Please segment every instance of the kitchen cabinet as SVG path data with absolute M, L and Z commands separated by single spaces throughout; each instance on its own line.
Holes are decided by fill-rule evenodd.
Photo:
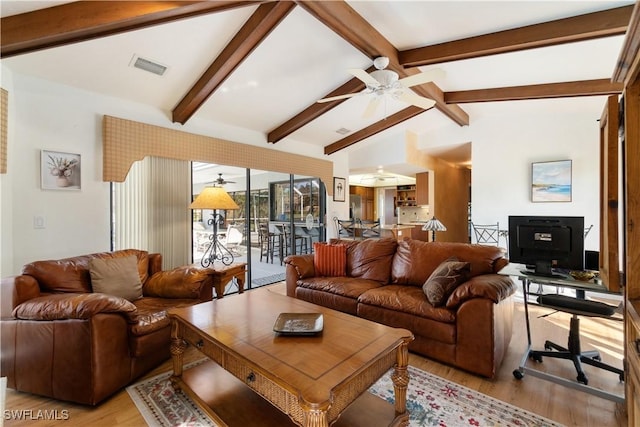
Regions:
M 429 174 L 430 173 L 426 172 L 415 174 L 416 182 L 416 192 L 415 196 L 416 200 L 416 204 L 419 206 L 429 205 Z
M 375 214 L 374 207 L 374 196 L 375 192 L 373 187 L 356 186 L 350 185 L 350 195 L 359 196 L 360 200 L 360 218 L 358 219 L 374 221 L 375 220 L 374 215 Z
M 397 186 L 396 193 L 396 207 L 417 206 L 416 201 L 416 185 L 401 185 Z

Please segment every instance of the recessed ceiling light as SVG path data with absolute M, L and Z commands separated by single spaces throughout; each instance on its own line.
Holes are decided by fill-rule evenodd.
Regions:
M 136 68 L 161 76 L 167 71 L 168 67 L 151 60 L 141 57 L 137 55 L 134 55 L 129 65 Z
M 345 135 L 351 132 L 352 131 L 343 127 L 338 129 L 335 132 L 342 135 Z

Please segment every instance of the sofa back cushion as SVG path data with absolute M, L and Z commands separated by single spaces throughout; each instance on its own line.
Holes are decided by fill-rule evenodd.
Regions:
M 191 266 L 183 266 L 164 271 L 159 271 L 151 275 L 143 287 L 143 295 L 151 297 L 186 299 L 196 299 L 208 296 L 202 293 L 207 291 L 205 288 L 213 286 L 213 278 L 210 270 Z
M 133 255 L 137 258 L 138 273 L 140 277 L 140 281 L 144 284 L 148 277 L 149 265 L 148 252 L 134 249 L 127 249 L 113 252 L 103 252 L 56 260 L 36 261 L 25 265 L 22 270 L 22 274 L 32 276 L 37 280 L 42 291 L 53 292 L 73 292 L 75 293 L 92 292 L 91 279 L 89 269 L 89 263 L 91 259 L 98 258 L 116 258 L 125 257 Z
M 437 267 L 444 261 L 451 257 L 455 257 L 462 262 L 468 262 L 470 266 L 469 278 L 479 275 L 494 273 L 503 266 L 503 251 L 500 247 L 473 244 L 449 242 L 425 242 L 406 238 L 398 243 L 398 248 L 393 260 L 391 274 L 393 283 L 416 286 L 422 286 Z
M 345 244 L 347 248 L 347 265 L 346 274 L 351 277 L 376 281 L 383 284 L 389 283 L 391 275 L 391 266 L 397 247 L 397 241 L 392 238 L 385 238 L 383 239 L 368 239 L 359 241 L 353 240 L 342 240 L 332 239 L 330 243 L 338 243 Z

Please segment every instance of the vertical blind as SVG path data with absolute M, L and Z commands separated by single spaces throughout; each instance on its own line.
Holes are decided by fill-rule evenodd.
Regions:
M 154 157 L 147 157 L 143 160 L 135 162 L 123 183 L 114 183 L 113 205 L 114 249 L 135 248 L 163 254 L 163 268 L 167 269 L 183 265 L 189 264 L 191 259 L 191 212 L 188 208 L 191 201 L 190 162 L 185 161 Z

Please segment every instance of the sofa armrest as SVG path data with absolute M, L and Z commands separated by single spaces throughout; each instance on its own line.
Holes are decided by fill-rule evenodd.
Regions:
M 516 286 L 509 276 L 494 274 L 483 274 L 472 278 L 466 282 L 457 287 L 447 300 L 446 308 L 451 309 L 455 309 L 466 301 L 475 298 L 485 298 L 491 300 L 496 304 L 513 294 L 516 290 Z
M 13 309 L 20 304 L 30 299 L 39 297 L 41 294 L 38 282 L 34 277 L 26 275 L 19 275 L 5 278 L 2 278 L 0 285 L 0 318 L 11 317 Z
M 304 254 L 302 255 L 292 255 L 285 258 L 284 262 L 286 266 L 286 292 L 288 296 L 295 297 L 295 290 L 298 280 L 315 276 L 314 258 L 313 254 Z
M 13 316 L 18 319 L 27 320 L 41 320 L 45 321 L 69 319 L 89 319 L 94 315 L 100 313 L 122 313 L 129 317 L 129 314 L 136 311 L 136 306 L 130 302 L 123 298 L 106 294 L 98 293 L 63 293 L 61 294 L 52 294 L 31 299 L 17 306 L 13 311 Z
M 148 270 L 149 278 L 156 273 L 162 271 L 163 267 L 162 265 L 163 261 L 162 254 L 158 253 L 148 253 L 148 259 L 149 265 Z
M 198 299 L 203 301 L 212 299 L 212 294 L 213 280 L 209 270 L 191 266 L 183 266 L 169 270 L 156 272 L 147 280 L 143 286 L 143 295 L 148 296 L 164 298 L 185 299 Z

